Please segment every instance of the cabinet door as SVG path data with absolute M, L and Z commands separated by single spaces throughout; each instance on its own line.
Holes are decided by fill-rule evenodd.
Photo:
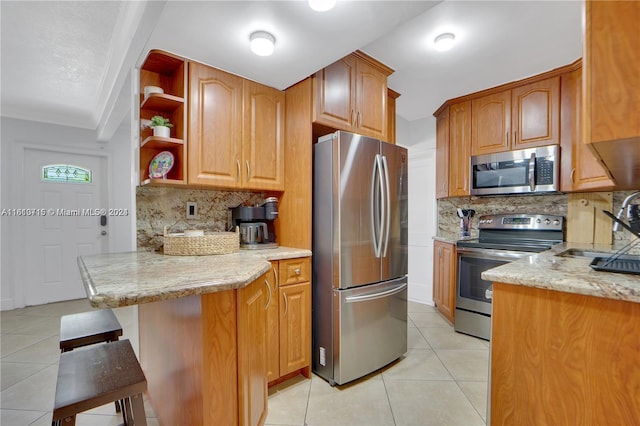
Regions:
M 450 136 L 449 141 L 449 196 L 468 196 L 470 191 L 469 181 L 470 169 L 471 141 L 471 100 L 450 106 L 449 129 Z
M 190 93 L 188 168 L 189 183 L 214 185 L 220 187 L 235 188 L 241 186 L 240 173 L 240 165 L 242 141 L 242 124 L 243 78 L 200 64 L 189 62 L 189 95 Z
M 284 113 L 285 97 L 284 92 L 250 81 L 244 80 L 244 113 L 243 146 L 242 152 L 243 184 L 244 189 L 265 190 L 284 190 L 284 168 L 283 164 L 284 152 Z
M 510 146 L 511 100 L 511 91 L 504 91 L 479 98 L 472 101 L 472 155 L 476 155 L 506 151 L 510 150 Z
M 521 149 L 539 146 L 559 144 L 560 94 L 560 77 L 554 77 L 549 79 L 525 85 L 512 89 L 512 121 L 513 137 L 510 149 Z
M 449 161 L 449 139 L 450 135 L 449 130 L 449 117 L 450 111 L 448 106 L 440 112 L 436 118 L 436 198 L 448 198 Z
M 279 287 L 280 298 L 280 374 L 285 375 L 310 365 L 311 359 L 311 283 L 305 283 L 288 285 Z
M 266 279 L 264 275 L 246 287 L 238 290 L 237 294 L 238 376 L 238 397 L 239 425 L 252 426 L 264 424 L 267 412 L 267 367 L 266 363 L 267 317 L 268 286 L 266 284 Z
M 341 130 L 351 130 L 355 119 L 356 108 L 355 101 L 355 83 L 356 63 L 355 58 L 346 57 L 324 68 L 316 73 L 313 80 L 315 100 L 313 114 L 313 122 L 326 125 Z
M 620 140 L 635 141 L 636 155 L 640 133 L 640 68 L 640 40 L 638 36 L 640 17 L 640 3 L 636 1 L 585 1 L 586 23 L 584 62 L 586 82 L 585 101 L 589 131 L 586 136 L 589 143 Z M 618 146 L 618 150 L 614 155 L 622 155 Z
M 388 92 L 387 89 L 387 76 L 372 66 L 359 60 L 356 69 L 356 81 L 355 86 L 356 90 L 355 94 L 356 98 L 356 112 L 354 126 L 354 131 L 358 133 L 378 139 L 385 140 L 387 136 L 387 114 L 386 109 Z
M 279 293 L 278 270 L 278 261 L 271 261 L 272 270 L 267 273 L 267 278 L 271 292 L 270 299 L 267 310 L 267 381 L 270 382 L 279 378 L 280 374 L 279 367 L 280 363 L 279 322 Z
M 453 245 L 444 242 L 434 241 L 434 301 L 438 309 L 449 321 L 454 322 L 455 291 L 455 250 Z
M 565 192 L 595 190 L 609 190 L 613 188 L 614 183 L 607 175 L 603 167 L 591 151 L 583 136 L 582 103 L 582 70 L 578 69 L 570 74 L 563 75 L 561 81 L 561 102 L 562 132 L 561 136 L 562 162 L 562 169 L 561 190 Z M 566 125 L 569 129 L 565 130 Z

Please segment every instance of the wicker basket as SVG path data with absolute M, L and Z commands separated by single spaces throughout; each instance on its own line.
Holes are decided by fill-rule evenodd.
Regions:
M 198 255 L 210 255 L 229 254 L 239 251 L 239 232 L 211 232 L 207 233 L 203 236 L 185 237 L 183 233 L 167 233 L 165 228 L 164 235 L 164 254 L 169 255 L 189 256 Z

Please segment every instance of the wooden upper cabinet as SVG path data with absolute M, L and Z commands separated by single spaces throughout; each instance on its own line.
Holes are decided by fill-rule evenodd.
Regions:
M 560 77 L 553 77 L 548 79 L 518 86 L 511 89 L 483 96 L 472 101 L 472 155 L 476 155 L 528 148 L 548 145 L 559 144 L 560 126 Z
M 314 97 L 313 122 L 340 130 L 350 131 L 383 140 L 387 140 L 387 88 L 387 77 L 393 71 L 360 52 L 356 52 L 326 67 L 315 74 L 313 79 L 314 87 Z
M 387 74 L 383 73 L 377 68 L 363 61 L 357 61 L 356 86 L 356 100 L 355 131 L 363 134 L 383 140 L 387 139 L 387 115 L 386 106 L 388 93 L 387 82 Z
M 251 189 L 284 191 L 284 169 L 283 164 L 284 152 L 284 132 L 285 96 L 284 92 L 244 79 L 244 121 L 242 154 L 244 171 L 242 185 Z
M 400 94 L 389 88 L 388 90 L 387 105 L 387 138 L 384 140 L 395 145 L 396 141 L 396 101 Z
M 231 188 L 236 188 L 241 186 L 242 113 L 243 91 L 243 78 L 194 62 L 189 62 L 189 92 L 190 98 L 189 121 L 189 166 L 188 171 L 189 183 L 210 185 Z
M 640 178 L 640 42 L 639 32 L 640 12 L 640 1 L 585 1 L 584 74 L 584 125 L 586 142 L 590 144 L 614 179 L 618 189 L 637 189 Z
M 512 100 L 512 124 L 513 134 L 511 149 L 521 149 L 549 145 L 559 144 L 560 96 L 560 76 L 514 88 L 511 92 Z
M 588 138 L 589 142 L 620 140 L 640 137 L 640 38 L 638 37 L 640 25 L 640 3 L 636 1 L 612 1 L 608 2 L 586 1 L 585 68 L 587 76 L 586 104 L 590 123 Z
M 605 190 L 610 190 L 614 188 L 614 183 L 607 175 L 602 165 L 596 158 L 583 137 L 582 108 L 582 67 L 574 71 L 561 76 L 562 91 L 561 96 L 561 126 L 563 130 L 561 136 L 562 163 L 561 168 L 561 188 L 562 192 Z
M 284 140 L 284 93 L 280 91 L 192 61 L 189 65 L 189 87 L 190 99 L 189 122 L 189 183 L 234 189 L 271 190 L 280 191 L 284 189 L 284 167 L 283 162 Z
M 446 198 L 449 194 L 448 187 L 449 181 L 449 140 L 450 134 L 449 129 L 450 111 L 450 107 L 446 107 L 436 115 L 436 198 Z
M 355 109 L 355 79 L 356 68 L 355 59 L 351 57 L 346 57 L 326 67 L 315 74 L 314 81 L 314 94 L 315 98 L 314 109 L 314 122 L 341 129 L 351 129 L 353 126 Z
M 472 100 L 472 137 L 471 141 L 472 145 L 472 155 L 476 155 L 506 151 L 510 150 L 510 141 L 509 136 L 511 128 L 511 91 L 503 91 L 478 98 Z
M 448 176 L 449 184 L 448 196 L 467 196 L 470 192 L 470 186 L 469 182 L 470 172 L 471 138 L 471 100 L 449 106 L 449 172 Z

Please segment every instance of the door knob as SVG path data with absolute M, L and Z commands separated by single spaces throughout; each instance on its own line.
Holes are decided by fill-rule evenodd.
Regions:
M 102 237 L 103 236 L 107 235 L 107 231 L 106 230 L 102 230 L 101 233 Z

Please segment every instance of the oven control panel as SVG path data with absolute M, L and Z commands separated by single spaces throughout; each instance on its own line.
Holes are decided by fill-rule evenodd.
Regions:
M 562 230 L 564 226 L 564 217 L 556 215 L 534 214 L 498 214 L 494 215 L 484 215 L 479 217 L 479 229 L 520 229 L 543 230 Z

